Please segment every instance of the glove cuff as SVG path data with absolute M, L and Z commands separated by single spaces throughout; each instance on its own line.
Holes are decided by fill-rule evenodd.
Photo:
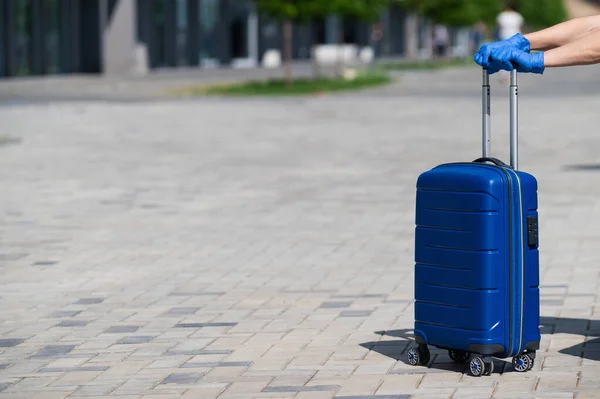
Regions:
M 518 33 L 509 38 L 508 41 L 509 43 L 514 46 L 521 50 L 526 52 L 530 52 L 531 45 L 529 40 L 525 38 L 522 34 Z
M 541 51 L 530 55 L 532 56 L 532 72 L 534 73 L 543 74 L 545 67 L 544 53 L 545 52 Z

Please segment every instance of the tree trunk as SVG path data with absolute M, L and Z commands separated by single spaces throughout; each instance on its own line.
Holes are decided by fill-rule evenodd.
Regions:
M 318 62 L 316 56 L 316 49 L 318 41 L 317 36 L 317 31 L 314 26 L 314 24 L 310 26 L 312 31 L 311 38 L 311 57 L 312 71 L 313 79 L 316 79 L 320 74 L 320 70 Z
M 336 67 L 338 77 L 341 77 L 343 75 L 344 63 L 344 55 L 343 51 L 344 37 L 343 25 L 341 22 L 338 27 L 338 37 L 337 44 L 338 48 L 337 55 L 337 69 Z
M 285 20 L 283 27 L 283 37 L 284 57 L 285 79 L 286 87 L 290 88 L 293 82 L 292 73 L 292 24 L 290 20 Z

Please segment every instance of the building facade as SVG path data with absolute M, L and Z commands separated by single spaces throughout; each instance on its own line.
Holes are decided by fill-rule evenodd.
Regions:
M 281 25 L 257 14 L 251 1 L 231 0 L 0 0 L 0 77 L 73 73 L 114 74 L 128 73 L 141 62 L 151 69 L 162 68 L 191 67 L 207 68 L 221 66 L 238 67 L 259 65 L 263 55 L 268 49 L 281 49 Z M 294 27 L 293 58 L 298 59 L 309 59 L 312 43 L 337 43 L 340 31 L 345 42 L 365 46 L 371 43 L 371 25 L 364 22 L 331 17 L 324 22 Z M 377 51 L 380 56 L 403 56 L 406 51 L 406 17 L 400 9 L 392 8 L 383 12 L 379 23 L 384 33 Z

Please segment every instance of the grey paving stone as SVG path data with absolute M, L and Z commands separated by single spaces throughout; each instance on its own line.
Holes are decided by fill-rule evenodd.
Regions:
M 22 338 L 10 338 L 8 339 L 0 339 L 0 347 L 13 347 L 18 345 L 24 342 L 26 340 Z
M 114 334 L 129 333 L 133 333 L 137 331 L 140 327 L 141 326 L 133 325 L 122 325 L 118 326 L 113 326 L 109 328 L 104 331 L 105 334 Z
M 39 357 L 50 357 L 61 356 L 67 354 L 73 350 L 77 345 L 49 345 L 44 347 L 34 354 L 34 356 Z
M 58 327 L 82 327 L 86 326 L 89 322 L 88 321 L 80 320 L 64 320 L 55 325 Z
M 363 310 L 357 310 L 353 311 L 344 311 L 340 313 L 340 317 L 367 317 L 371 315 L 373 311 Z
M 0 392 L 1 392 L 7 389 L 11 384 L 9 383 L 0 382 Z
M 179 316 L 182 315 L 191 315 L 197 312 L 200 308 L 198 307 L 174 307 L 169 310 L 166 314 L 167 315 Z
M 561 300 L 547 300 L 541 299 L 540 302 L 541 305 L 554 306 L 558 306 L 563 304 L 563 301 Z
M 0 253 L 0 262 L 4 262 L 8 261 L 17 260 L 24 258 L 30 254 L 26 253 Z
M 153 336 L 128 336 L 130 337 L 125 337 L 117 342 L 119 344 L 138 344 L 147 343 L 155 339 L 155 337 Z
M 337 291 L 335 290 L 322 289 L 308 290 L 295 290 L 291 289 L 293 290 L 286 290 L 282 291 L 285 293 L 304 294 L 310 293 L 317 294 L 321 294 L 334 293 Z
M 334 396 L 334 399 L 410 399 L 412 395 L 359 395 L 357 396 Z
M 172 373 L 160 383 L 163 384 L 191 384 L 195 383 L 201 379 L 202 374 L 198 373 Z
M 341 299 L 348 299 L 369 298 L 385 298 L 389 295 L 388 294 L 382 293 L 380 294 L 369 294 L 349 295 L 332 295 L 332 298 Z
M 313 386 L 269 386 L 265 388 L 261 391 L 267 393 L 274 392 L 302 392 L 325 391 L 337 391 L 340 387 L 336 385 L 315 385 Z
M 98 304 L 103 302 L 104 300 L 104 298 L 96 297 L 92 298 L 82 298 L 78 300 L 75 304 Z
M 49 266 L 57 264 L 57 262 L 55 261 L 37 261 L 33 263 L 32 266 Z
M 168 295 L 173 296 L 220 296 L 226 294 L 226 292 L 213 291 L 209 291 L 203 292 L 204 291 L 194 292 L 188 291 L 184 291 L 182 292 L 172 292 Z
M 50 367 L 40 369 L 39 372 L 55 373 L 74 372 L 97 371 L 104 371 L 110 368 L 107 366 L 84 366 L 80 367 Z
M 58 318 L 73 317 L 82 312 L 80 311 L 56 311 L 52 313 L 51 313 L 49 317 L 54 318 Z
M 215 322 L 216 323 L 179 323 L 175 325 L 174 326 L 174 327 L 179 328 L 199 328 L 220 327 L 233 327 L 237 325 L 239 323 L 231 323 L 223 322 L 219 323 Z
M 183 351 L 171 350 L 164 353 L 164 355 L 171 356 L 196 356 L 203 355 L 207 356 L 214 355 L 226 355 L 230 354 L 234 352 L 233 350 L 197 350 Z
M 192 362 L 186 363 L 181 366 L 183 368 L 201 368 L 230 367 L 248 367 L 252 365 L 252 362 L 248 361 L 233 361 L 231 362 Z
M 323 308 L 345 308 L 350 306 L 351 304 L 351 302 L 323 302 L 320 307 Z

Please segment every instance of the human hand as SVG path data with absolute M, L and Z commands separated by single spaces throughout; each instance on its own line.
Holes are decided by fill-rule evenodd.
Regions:
M 510 56 L 510 62 L 518 72 L 533 73 L 539 74 L 543 74 L 545 69 L 545 53 L 542 51 L 533 54 L 524 52 L 514 51 Z
M 544 52 L 533 53 L 533 54 L 522 51 L 513 47 L 504 47 L 492 51 L 489 61 L 492 70 L 504 70 L 511 71 L 515 69 L 519 72 L 543 74 L 545 68 L 544 61 Z
M 492 54 L 507 48 L 514 48 L 529 53 L 530 49 L 530 41 L 520 34 L 514 34 L 510 39 L 495 42 L 483 45 L 477 53 L 475 53 L 474 58 L 475 62 L 483 67 L 483 68 L 488 69 L 489 73 L 492 74 L 508 67 L 507 65 L 493 65 L 491 62 L 491 58 Z

